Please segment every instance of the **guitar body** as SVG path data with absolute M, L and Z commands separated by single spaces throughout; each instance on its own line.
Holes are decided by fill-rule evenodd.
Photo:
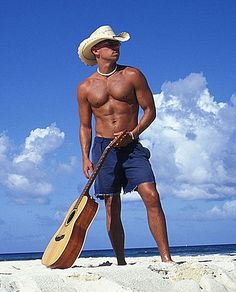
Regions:
M 42 259 L 42 263 L 46 266 L 52 268 L 56 268 L 63 269 L 71 267 L 76 259 L 80 254 L 82 250 L 86 237 L 88 229 L 90 226 L 98 210 L 98 203 L 92 198 L 88 195 L 83 195 L 78 205 L 77 200 L 74 201 L 68 211 L 63 222 L 59 228 L 50 241 L 43 255 Z

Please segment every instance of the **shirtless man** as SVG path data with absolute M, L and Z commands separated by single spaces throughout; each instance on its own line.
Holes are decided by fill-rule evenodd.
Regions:
M 127 130 L 127 134 L 120 144 L 111 150 L 102 167 L 95 182 L 95 192 L 97 197 L 105 199 L 106 213 L 106 222 L 108 234 L 119 265 L 125 265 L 124 244 L 124 232 L 120 216 L 121 212 L 121 201 L 120 196 L 121 188 L 126 192 L 137 190 L 146 206 L 148 221 L 151 232 L 158 246 L 162 262 L 171 262 L 165 219 L 151 166 L 149 162 L 150 154 L 149 150 L 141 145 L 138 139 L 139 135 L 152 123 L 156 116 L 155 107 L 152 93 L 144 76 L 139 70 L 132 67 L 117 64 L 120 52 L 120 43 L 129 39 L 129 33 L 115 34 L 110 26 L 101 26 L 91 36 L 80 44 L 78 52 L 81 59 L 85 64 L 90 65 L 98 64 L 97 71 L 79 85 L 78 90 L 78 100 L 80 120 L 80 139 L 83 161 L 83 172 L 88 179 L 93 168 L 105 148 L 114 137 L 124 130 Z M 92 154 L 92 162 L 90 158 L 90 150 L 92 142 L 92 115 L 94 115 L 96 136 L 93 143 Z M 139 106 L 144 112 L 139 122 L 138 118 Z

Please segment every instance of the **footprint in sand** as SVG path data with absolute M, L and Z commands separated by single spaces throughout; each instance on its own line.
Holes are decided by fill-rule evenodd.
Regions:
M 101 276 L 96 274 L 88 273 L 84 274 L 77 274 L 69 275 L 68 277 L 75 280 L 84 281 L 96 281 L 102 278 L 101 277 Z

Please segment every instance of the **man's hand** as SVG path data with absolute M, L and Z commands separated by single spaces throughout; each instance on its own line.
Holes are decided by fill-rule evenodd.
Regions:
M 88 159 L 84 159 L 83 162 L 83 170 L 85 177 L 89 179 L 90 176 L 94 169 L 93 166 L 92 162 Z
M 126 146 L 134 140 L 133 138 L 134 138 L 132 134 L 130 132 L 126 132 L 123 139 L 114 146 L 117 147 L 124 147 Z M 114 137 L 120 136 L 119 135 L 123 132 L 116 132 L 118 133 L 114 133 Z

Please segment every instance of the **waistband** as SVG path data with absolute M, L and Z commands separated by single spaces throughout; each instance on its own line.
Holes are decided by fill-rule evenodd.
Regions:
M 114 139 L 112 138 L 108 138 L 96 136 L 94 138 L 94 142 L 110 142 Z
M 96 136 L 94 138 L 94 142 L 96 143 L 100 143 L 104 142 L 109 143 L 114 139 L 112 138 L 108 138 Z M 137 138 L 134 140 L 129 144 L 137 143 L 139 140 L 139 138 Z

